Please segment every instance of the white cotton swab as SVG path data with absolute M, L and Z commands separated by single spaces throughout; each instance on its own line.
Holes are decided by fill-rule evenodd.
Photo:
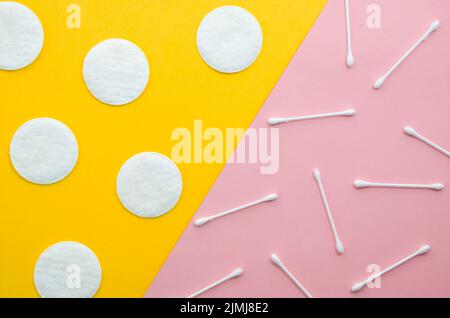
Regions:
M 350 19 L 349 4 L 349 0 L 345 0 L 346 14 L 346 19 L 347 39 L 347 55 L 346 62 L 348 67 L 349 67 L 353 66 L 354 62 L 354 58 L 352 50 L 351 31 Z
M 271 260 L 290 278 L 305 295 L 309 298 L 313 298 L 313 297 L 308 291 L 297 279 L 286 267 L 282 262 L 279 257 L 275 254 L 272 254 L 271 256 Z
M 278 195 L 274 193 L 266 196 L 263 198 L 243 205 L 223 212 L 217 214 L 209 217 L 200 218 L 195 221 L 195 225 L 197 226 L 201 226 L 211 221 L 224 216 L 252 207 L 256 205 L 276 200 L 278 197 Z
M 339 254 L 343 254 L 344 252 L 344 246 L 342 242 L 339 237 L 333 217 L 328 202 L 324 189 L 321 178 L 321 175 L 319 169 L 315 169 L 314 172 L 314 177 L 319 187 L 320 191 L 325 207 L 328 217 L 332 230 L 334 236 L 336 249 Z
M 397 188 L 418 189 L 429 189 L 438 191 L 442 190 L 445 186 L 441 183 L 427 184 L 408 184 L 386 183 L 380 183 L 370 182 L 362 180 L 356 180 L 353 185 L 357 188 L 379 187 L 390 188 Z
M 352 116 L 356 113 L 356 109 L 349 109 L 347 110 L 338 112 L 321 114 L 309 115 L 295 117 L 275 118 L 271 118 L 268 120 L 268 124 L 274 126 L 272 125 L 277 125 L 290 122 L 314 119 L 327 118 L 331 117 L 348 116 Z
M 368 283 L 394 269 L 414 258 L 417 256 L 425 254 L 431 250 L 431 246 L 427 245 L 424 245 L 415 252 L 407 257 L 401 260 L 382 271 L 376 274 L 371 276 L 365 280 L 355 284 L 352 288 L 351 290 L 355 293 L 359 291 L 367 285 Z
M 196 297 L 201 294 L 202 294 L 211 289 L 227 281 L 238 277 L 242 275 L 243 271 L 243 269 L 239 268 L 235 270 L 232 273 L 221 279 L 196 292 L 188 296 L 187 298 L 192 298 Z
M 445 149 L 444 148 L 439 146 L 433 142 L 416 132 L 413 128 L 409 127 L 405 127 L 404 130 L 405 134 L 416 138 L 420 140 L 426 144 L 432 147 L 440 152 L 444 154 L 448 157 L 450 157 L 450 152 Z
M 386 80 L 399 66 L 401 64 L 408 58 L 419 45 L 423 42 L 435 31 L 440 27 L 440 21 L 436 20 L 432 22 L 432 23 L 427 30 L 413 46 L 401 57 L 387 73 L 376 81 L 373 88 L 377 89 L 381 88 Z

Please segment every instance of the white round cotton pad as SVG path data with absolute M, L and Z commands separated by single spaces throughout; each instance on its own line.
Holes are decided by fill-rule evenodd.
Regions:
M 39 184 L 51 184 L 59 181 L 65 177 L 73 170 L 78 158 L 78 147 L 76 139 L 70 129 L 64 124 L 54 119 L 48 118 L 37 118 L 27 122 L 17 129 L 13 137 L 10 146 L 10 155 L 11 161 L 15 169 L 22 177 L 31 182 Z
M 0 69 L 7 70 L 16 70 L 27 66 L 33 62 L 39 55 L 43 46 L 44 36 L 43 28 L 39 19 L 32 10 L 25 6 L 16 2 L 5 1 L 0 3 Z
M 205 16 L 200 25 L 197 32 L 197 47 L 204 61 L 212 68 L 225 73 L 233 73 L 241 71 L 249 67 L 257 58 L 261 50 L 263 42 L 263 37 L 261 28 L 256 18 L 246 10 L 240 7 L 234 6 L 223 6 L 212 11 Z
M 39 257 L 35 266 L 34 273 L 34 280 L 35 286 L 40 296 L 46 298 L 89 298 L 95 295 L 100 285 L 102 273 L 100 264 L 96 255 L 87 247 L 81 243 L 68 241 L 55 244 L 46 249 Z
M 149 80 L 150 71 L 148 62 L 144 53 L 138 46 L 131 42 L 123 39 L 110 39 L 102 42 L 93 47 L 87 55 L 84 61 L 83 72 L 84 80 L 88 88 L 92 95 L 102 102 L 111 105 L 123 105 L 131 102 L 139 97 L 145 89 Z
M 142 217 L 151 218 L 160 216 L 170 211 L 178 201 L 182 191 L 182 177 L 178 168 L 170 159 L 161 154 L 152 152 L 144 152 L 136 155 L 127 160 L 120 170 L 117 179 L 117 194 L 124 207 L 134 214 Z

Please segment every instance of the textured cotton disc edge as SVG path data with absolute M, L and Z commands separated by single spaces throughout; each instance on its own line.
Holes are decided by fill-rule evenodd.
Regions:
M 130 103 L 138 98 L 145 90 L 148 84 L 150 73 L 150 67 L 145 53 L 135 44 L 127 40 L 114 38 L 106 40 L 99 43 L 92 48 L 85 57 L 83 65 L 83 77 L 88 89 L 93 96 L 100 101 L 106 104 L 114 106 L 120 106 Z
M 78 242 L 64 241 L 50 246 L 40 255 L 35 265 L 34 272 L 34 282 L 36 290 L 41 297 L 48 298 L 89 298 L 94 296 L 97 292 L 101 284 L 102 274 L 100 263 L 95 253 L 86 246 Z
M 50 118 L 35 118 L 25 123 L 16 130 L 11 140 L 10 147 L 10 159 L 13 166 L 19 175 L 28 181 L 37 184 L 46 185 L 55 183 L 62 180 L 70 174 L 74 168 L 78 160 L 78 146 L 76 138 L 70 129 L 63 123 L 57 120 Z
M 127 160 L 121 168 L 117 176 L 116 189 L 119 199 L 124 207 L 132 213 L 138 216 L 146 218 L 153 218 L 161 216 L 172 210 L 177 203 L 182 193 L 182 177 L 178 168 L 174 162 L 162 154 L 153 152 L 144 152 L 136 155 Z
M 44 31 L 41 22 L 35 13 L 29 8 L 17 2 L 7 1 L 0 1 L 0 69 L 11 71 L 23 68 L 33 63 L 40 54 L 42 50 L 44 41 Z
M 199 26 L 197 32 L 197 48 L 203 60 L 212 68 L 220 72 L 227 73 L 234 73 L 242 71 L 249 67 L 255 62 L 261 51 L 263 44 L 263 33 L 258 21 L 250 12 L 243 8 L 236 6 L 224 6 L 215 9 L 210 12 L 204 17 Z

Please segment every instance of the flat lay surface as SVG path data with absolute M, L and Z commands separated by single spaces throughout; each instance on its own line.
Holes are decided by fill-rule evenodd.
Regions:
M 195 215 L 193 220 L 229 209 L 271 193 L 277 193 L 280 198 L 269 204 L 259 205 L 198 227 L 191 222 L 147 292 L 146 297 L 183 297 L 239 267 L 245 270 L 241 276 L 205 293 L 203 297 L 304 297 L 301 291 L 275 266 L 270 257 L 274 252 L 314 297 L 450 297 L 449 211 L 450 163 L 446 155 L 407 135 L 403 129 L 409 125 L 445 148 L 450 148 L 449 104 L 450 64 L 450 2 L 443 0 L 379 0 L 375 2 L 381 9 L 381 28 L 370 28 L 368 9 L 374 2 L 366 0 L 350 1 L 354 64 L 349 70 L 346 65 L 346 33 L 344 1 L 331 0 L 327 5 L 311 31 L 252 124 L 253 129 L 267 127 L 267 120 L 272 117 L 284 117 L 336 112 L 350 108 L 356 108 L 355 116 L 294 122 L 278 126 L 280 138 L 280 162 L 278 174 L 262 175 L 258 164 L 229 164 L 222 172 Z M 366 279 L 374 268 L 385 269 L 427 244 L 432 247 L 427 254 L 418 256 L 382 277 L 381 288 L 365 288 L 356 294 L 350 292 L 353 285 Z M 378 91 L 372 86 L 419 38 L 436 18 L 442 25 L 391 76 Z M 442 183 L 446 186 L 440 191 L 425 189 L 354 188 L 353 182 L 358 179 L 388 183 Z M 345 252 L 339 256 L 336 251 L 330 226 L 313 173 L 316 168 L 320 169 L 322 181 Z
M 102 0 L 56 1 L 21 0 L 0 2 L 0 297 L 368 297 L 450 297 L 450 213 L 450 104 L 450 2 L 446 0 L 260 0 L 222 0 L 106 1 Z

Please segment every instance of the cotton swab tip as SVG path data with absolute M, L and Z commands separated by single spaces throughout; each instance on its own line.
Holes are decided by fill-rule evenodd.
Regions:
M 408 126 L 404 128 L 404 132 L 409 135 L 413 136 L 417 136 L 417 132 L 411 127 Z
M 439 20 L 435 20 L 435 22 L 434 20 L 430 27 L 430 29 L 432 32 L 437 30 L 440 26 L 440 24 L 441 24 Z
M 235 278 L 241 276 L 243 273 L 243 269 L 241 268 L 239 268 L 235 270 L 230 274 L 230 278 Z
M 354 58 L 353 54 L 349 53 L 347 56 L 347 65 L 348 67 L 352 67 L 354 64 Z
M 342 115 L 347 116 L 353 116 L 356 112 L 356 110 L 354 109 L 349 109 L 347 110 L 342 112 Z
M 357 181 L 353 181 L 355 182 L 353 183 L 356 188 L 362 188 L 367 187 L 368 183 L 366 181 L 360 180 L 355 180 Z
M 274 194 L 271 194 L 265 197 L 264 200 L 266 202 L 270 202 L 275 200 L 279 197 L 278 196 L 276 193 L 272 193 Z
M 436 184 L 432 184 L 431 187 L 434 190 L 440 191 L 441 190 L 444 188 L 444 184 L 438 183 L 434 183 Z
M 359 291 L 366 286 L 367 282 L 365 281 L 361 282 L 360 282 L 352 286 L 352 289 L 351 289 L 353 293 L 355 293 Z
M 314 169 L 314 173 L 312 174 L 314 174 L 314 178 L 319 182 L 321 179 L 321 174 L 319 169 Z
M 280 124 L 288 122 L 287 121 L 287 120 L 280 118 L 269 118 L 268 123 L 270 125 L 276 125 Z
M 282 263 L 278 256 L 276 254 L 272 254 L 271 257 L 271 259 L 276 265 L 281 266 L 282 266 Z
M 343 243 L 340 240 L 336 242 L 336 247 L 337 251 L 339 254 L 343 254 L 345 250 L 344 247 Z
M 421 255 L 428 253 L 431 249 L 431 246 L 429 245 L 425 245 L 423 246 L 416 252 L 420 253 L 418 254 Z
M 440 27 L 440 21 L 438 20 L 434 20 L 429 27 L 426 32 L 423 36 L 422 40 L 424 41 L 425 40 L 435 31 Z
M 195 222 L 196 227 L 197 226 L 201 226 L 207 223 L 208 222 L 212 220 L 208 218 L 200 218 L 201 219 L 197 219 Z
M 385 81 L 385 78 L 383 77 L 379 79 L 375 82 L 374 87 L 376 89 L 378 89 L 382 87 Z

